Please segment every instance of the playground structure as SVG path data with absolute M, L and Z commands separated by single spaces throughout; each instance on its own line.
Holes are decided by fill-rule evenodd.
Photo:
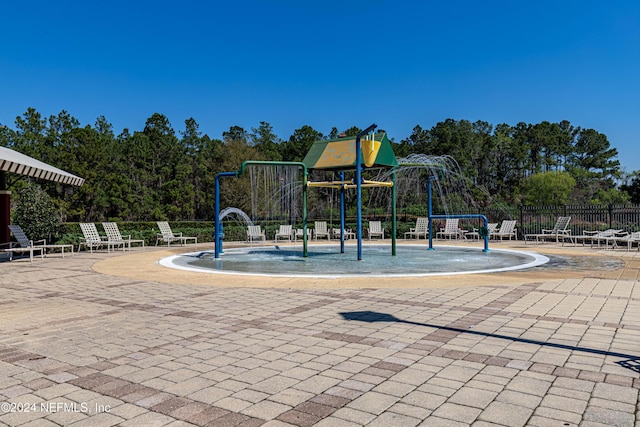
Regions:
M 362 188 L 375 187 L 387 187 L 391 189 L 391 219 L 392 223 L 391 242 L 391 255 L 396 256 L 396 169 L 400 165 L 394 154 L 391 144 L 386 135 L 373 133 L 377 126 L 373 124 L 353 137 L 349 137 L 323 141 L 315 141 L 302 162 L 250 161 L 245 161 L 238 171 L 222 172 L 215 176 L 215 225 L 214 236 L 215 259 L 219 259 L 223 252 L 222 243 L 224 236 L 220 214 L 220 179 L 227 177 L 240 177 L 246 172 L 248 167 L 254 165 L 289 166 L 302 169 L 302 200 L 303 258 L 308 256 L 307 205 L 307 188 L 331 188 L 340 190 L 340 252 L 345 253 L 345 219 L 346 215 L 345 198 L 345 190 L 356 189 L 356 225 L 357 259 L 362 261 Z M 432 220 L 448 218 L 481 218 L 487 228 L 488 220 L 484 215 L 432 215 L 431 176 L 428 182 L 429 249 L 433 251 L 432 236 Z M 390 181 L 367 180 L 362 178 L 362 172 L 368 168 L 385 169 L 390 170 Z M 308 179 L 310 169 L 332 172 L 337 179 L 313 182 Z M 345 179 L 345 172 L 355 172 L 354 179 Z M 488 235 L 484 235 L 484 252 L 488 251 Z

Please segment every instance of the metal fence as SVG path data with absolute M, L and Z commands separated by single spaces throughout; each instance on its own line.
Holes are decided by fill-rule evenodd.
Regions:
M 523 234 L 539 233 L 542 228 L 551 229 L 559 216 L 571 216 L 569 228 L 573 234 L 581 234 L 585 230 L 618 229 L 629 232 L 640 230 L 640 205 L 564 205 L 562 206 L 553 206 L 539 207 L 523 206 L 519 207 L 518 221 L 521 225 L 520 229 Z
M 549 206 L 529 206 L 490 208 L 480 211 L 454 212 L 458 214 L 481 213 L 487 217 L 490 222 L 500 222 L 506 219 L 517 219 L 517 226 L 518 238 L 522 239 L 525 234 L 533 234 L 540 233 L 542 229 L 552 229 L 559 216 L 571 216 L 569 227 L 572 234 L 581 234 L 585 231 L 612 229 L 619 229 L 630 233 L 640 230 L 640 205 L 571 205 Z M 400 221 L 414 221 L 417 216 L 427 216 L 427 207 L 413 207 L 409 209 L 398 209 L 398 217 Z M 460 224 L 464 228 L 478 227 L 480 224 L 469 220 L 469 224 Z

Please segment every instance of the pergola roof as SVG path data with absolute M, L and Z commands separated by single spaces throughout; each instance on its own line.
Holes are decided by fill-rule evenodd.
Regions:
M 332 140 L 323 140 L 314 142 L 303 161 L 308 169 L 335 170 L 344 170 L 355 169 L 356 165 L 356 137 L 348 137 Z M 372 163 L 366 167 L 381 168 L 391 168 L 399 165 L 398 163 L 386 133 L 374 135 L 374 139 L 379 148 Z M 366 149 L 365 144 L 372 144 L 372 140 L 361 139 L 362 163 L 364 166 L 365 162 L 364 152 Z
M 57 168 L 18 152 L 5 147 L 0 147 L 0 171 L 4 171 L 62 183 L 71 185 L 80 186 L 84 183 L 84 179 Z

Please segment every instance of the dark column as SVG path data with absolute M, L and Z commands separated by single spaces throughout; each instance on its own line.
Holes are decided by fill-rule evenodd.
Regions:
M 4 171 L 0 171 L 0 243 L 6 243 L 10 241 L 10 233 L 8 227 L 10 223 L 10 198 L 11 192 L 6 189 L 6 175 Z

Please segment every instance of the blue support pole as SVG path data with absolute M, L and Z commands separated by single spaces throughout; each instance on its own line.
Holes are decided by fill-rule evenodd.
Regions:
M 345 193 L 344 184 L 342 184 L 340 190 L 340 210 L 341 232 L 341 239 L 340 243 L 341 249 L 341 253 L 345 253 L 345 223 L 346 219 L 345 208 Z M 341 171 L 339 177 L 340 175 L 340 181 L 344 182 L 344 171 Z
M 429 244 L 429 250 L 433 250 L 432 221 L 432 185 L 431 183 L 433 178 L 429 176 L 427 184 L 428 207 L 428 222 Z
M 215 246 L 214 244 L 215 259 L 220 259 L 220 255 L 223 253 L 222 248 L 222 238 L 223 240 L 222 224 L 219 217 L 220 211 L 220 186 L 219 179 L 225 177 L 236 177 L 238 173 L 234 172 L 221 172 L 216 175 L 215 180 L 215 204 L 214 208 L 215 210 L 214 217 L 215 225 L 214 234 L 214 238 Z
M 362 165 L 361 140 L 360 142 L 361 137 L 374 130 L 377 126 L 375 123 L 370 126 L 356 135 L 356 175 L 357 211 L 357 259 L 362 261 L 362 191 L 361 187 L 362 183 Z
M 396 206 L 397 202 L 396 188 L 396 172 L 394 169 L 392 172 L 392 184 L 393 182 L 392 191 L 392 256 L 396 256 L 396 246 L 397 218 L 397 210 Z
M 360 135 L 356 139 L 356 178 L 355 176 L 356 184 L 357 208 L 356 218 L 357 240 L 357 259 L 358 261 L 362 260 L 362 207 L 361 205 L 362 201 L 361 180 L 361 152 Z
M 428 210 L 428 217 L 429 239 L 429 250 L 433 250 L 432 231 L 432 219 L 442 219 L 453 218 L 466 219 L 479 218 L 483 220 L 485 226 L 488 230 L 488 220 L 486 216 L 481 214 L 471 214 L 449 215 L 432 215 L 432 189 L 431 182 L 434 177 L 429 177 L 427 184 Z M 483 252 L 489 252 L 488 241 L 489 243 L 489 235 L 487 234 L 484 238 L 484 247 Z
M 431 215 L 432 218 L 439 219 L 455 218 L 464 219 L 476 219 L 478 218 L 483 220 L 484 226 L 488 228 L 488 220 L 486 216 L 481 214 L 454 214 L 450 215 Z M 483 252 L 488 252 L 489 250 L 488 244 L 489 238 L 488 233 L 484 238 L 484 247 Z

